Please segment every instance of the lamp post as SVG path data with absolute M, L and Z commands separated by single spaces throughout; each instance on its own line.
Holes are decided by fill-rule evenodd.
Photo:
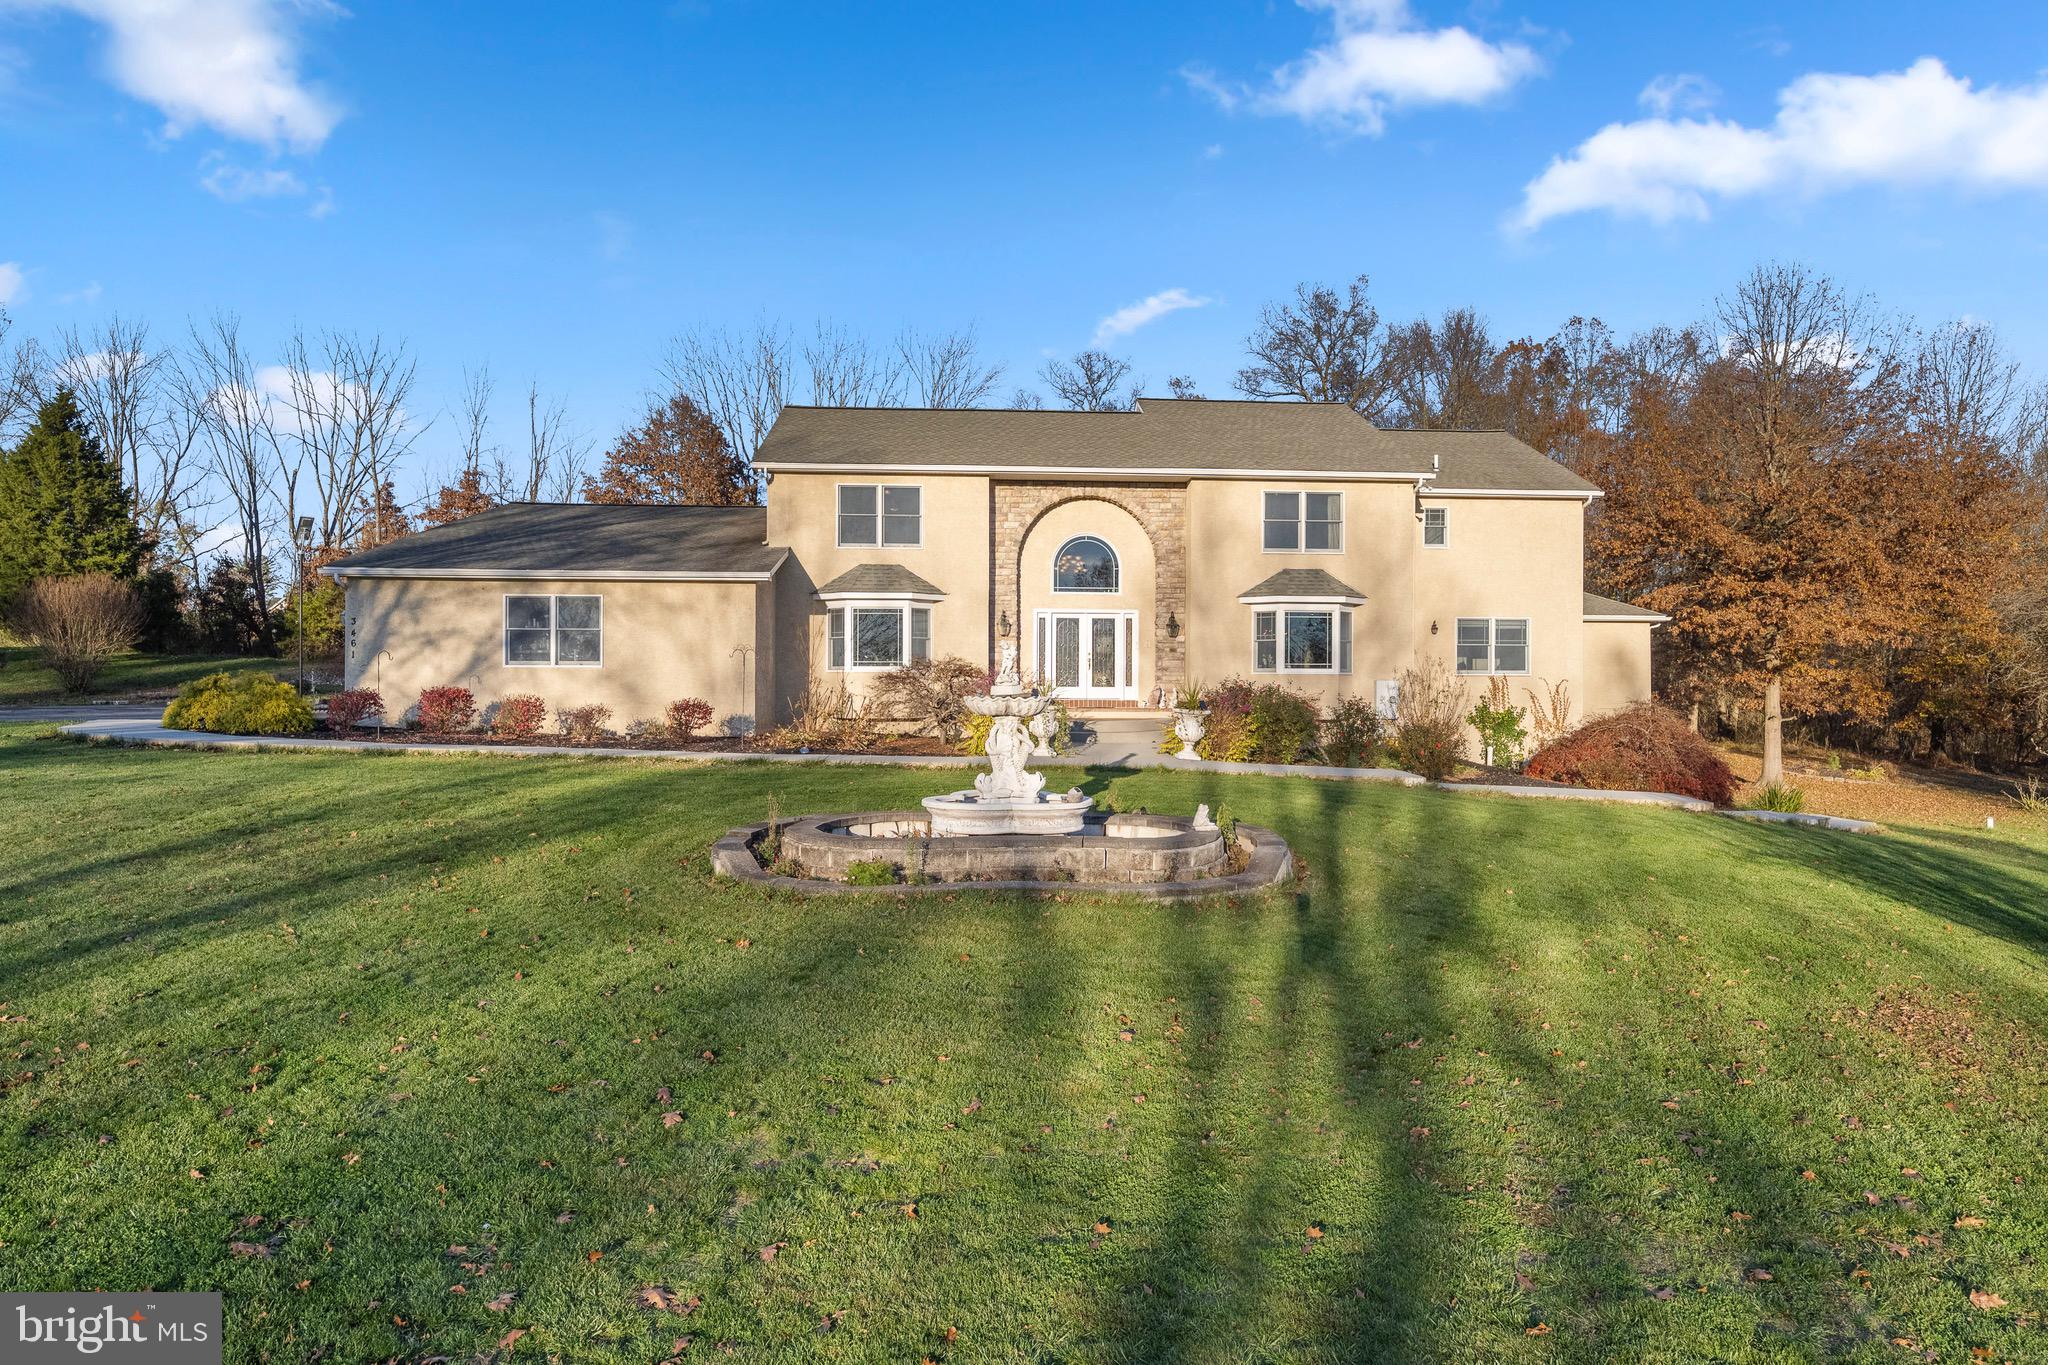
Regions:
M 298 689 L 302 695 L 307 691 L 305 665 L 305 644 L 304 635 L 305 623 L 306 563 L 309 552 L 314 519 L 309 516 L 302 516 L 297 519 L 295 542 L 298 555 L 297 600 L 297 655 Z

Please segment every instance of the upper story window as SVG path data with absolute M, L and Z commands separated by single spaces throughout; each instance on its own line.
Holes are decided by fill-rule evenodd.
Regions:
M 1459 618 L 1456 625 L 1456 671 L 1460 674 L 1525 674 L 1529 673 L 1530 624 L 1527 618 Z
M 1423 538 L 1422 542 L 1425 547 L 1443 547 L 1448 545 L 1448 509 L 1439 507 L 1423 508 L 1422 516 Z
M 921 486 L 913 485 L 842 484 L 838 486 L 837 541 L 838 546 L 881 546 L 914 547 L 921 545 Z
M 1342 495 L 1338 493 L 1269 491 L 1263 494 L 1263 548 L 1269 552 L 1340 552 L 1343 547 Z
M 597 666 L 602 664 L 602 597 L 593 595 L 507 595 L 504 599 L 504 660 L 507 666 Z
M 1118 559 L 1112 547 L 1102 540 L 1092 536 L 1079 536 L 1071 539 L 1061 546 L 1053 560 L 1053 590 L 1057 592 L 1087 592 L 1114 593 L 1120 589 L 1120 571 Z

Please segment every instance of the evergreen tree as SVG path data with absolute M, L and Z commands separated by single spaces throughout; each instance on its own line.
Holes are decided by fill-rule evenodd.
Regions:
M 0 604 L 9 601 L 34 578 L 100 571 L 124 578 L 134 577 L 149 547 L 131 518 L 131 502 L 117 463 L 103 450 L 69 389 L 61 388 L 39 408 L 36 420 L 13 451 L 0 452 Z

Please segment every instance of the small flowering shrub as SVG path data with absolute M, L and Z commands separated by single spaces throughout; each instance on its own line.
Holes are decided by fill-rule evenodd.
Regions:
M 476 710 L 473 695 L 466 687 L 444 686 L 425 689 L 418 700 L 417 721 L 419 729 L 430 734 L 452 734 L 469 729 L 474 722 Z
M 564 736 L 578 740 L 593 740 L 605 734 L 607 725 L 613 714 L 609 706 L 594 704 L 585 706 L 561 708 L 557 713 L 558 728 Z
M 1257 683 L 1234 677 L 1210 688 L 1201 696 L 1205 734 L 1195 749 L 1203 759 L 1239 762 L 1297 763 L 1315 761 L 1321 723 L 1319 710 L 1313 698 L 1279 683 Z M 1166 722 L 1161 751 L 1176 754 L 1181 746 L 1172 720 Z
M 382 698 L 376 689 L 358 688 L 338 692 L 328 699 L 326 713 L 328 724 L 337 731 L 360 727 L 368 716 L 381 714 L 383 706 Z
M 669 736 L 676 739 L 689 739 L 710 724 L 714 713 L 712 706 L 700 698 L 689 697 L 672 702 L 667 707 L 665 713 L 666 731 Z
M 1339 767 L 1370 766 L 1378 749 L 1384 727 L 1383 721 L 1370 699 L 1349 695 L 1336 701 L 1323 721 L 1321 749 L 1324 762 Z
M 1647 790 L 1696 797 L 1725 807 L 1734 799 L 1737 779 L 1717 752 L 1689 728 L 1680 715 L 1653 702 L 1642 702 L 1589 722 L 1532 756 L 1525 771 L 1531 775 L 1568 784 L 1608 790 Z
M 161 722 L 168 728 L 243 735 L 298 735 L 313 730 L 314 721 L 311 705 L 291 684 L 259 673 L 233 675 L 218 672 L 186 684 L 164 712 Z
M 542 698 L 529 694 L 515 694 L 500 699 L 491 727 L 494 733 L 515 738 L 531 738 L 539 733 L 545 721 L 548 709 Z

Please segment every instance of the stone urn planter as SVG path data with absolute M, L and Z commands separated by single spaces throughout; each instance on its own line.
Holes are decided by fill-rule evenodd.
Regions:
M 1033 757 L 1052 757 L 1056 754 L 1051 742 L 1058 729 L 1059 714 L 1049 706 L 1029 719 L 1027 729 L 1035 743 L 1031 752 Z
M 1182 748 L 1175 756 L 1183 760 L 1198 761 L 1200 757 L 1195 747 L 1205 735 L 1204 712 L 1198 708 L 1178 708 L 1174 709 L 1174 733 L 1182 742 Z

